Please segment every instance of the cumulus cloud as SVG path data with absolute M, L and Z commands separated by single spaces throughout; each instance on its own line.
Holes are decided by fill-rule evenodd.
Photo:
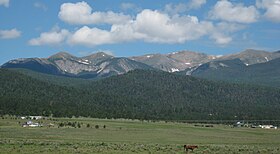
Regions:
M 249 6 L 247 7 L 240 3 L 238 4 L 234 4 L 226 0 L 222 0 L 217 2 L 214 7 L 209 13 L 210 18 L 215 19 L 231 22 L 244 23 L 251 23 L 256 22 L 259 16 L 259 14 L 255 6 Z
M 72 3 L 65 3 L 61 5 L 59 14 L 59 18 L 65 22 L 72 24 L 119 24 L 128 22 L 131 18 L 130 16 L 122 14 L 123 13 L 115 13 L 111 11 L 105 12 L 92 12 L 92 9 L 86 2 L 82 1 L 84 2 Z
M 201 21 L 195 16 L 179 14 L 170 14 L 156 10 L 145 9 L 138 13 L 135 17 L 130 19 L 130 21 L 122 23 L 116 23 L 111 25 L 110 29 L 103 29 L 84 25 L 74 31 L 70 32 L 64 29 L 56 29 L 49 32 L 42 33 L 39 38 L 31 39 L 29 42 L 30 45 L 42 45 L 47 44 L 51 45 L 65 42 L 71 45 L 96 46 L 101 45 L 137 41 L 141 41 L 155 43 L 167 43 L 171 44 L 182 43 L 186 43 L 187 41 L 200 39 L 200 38 L 205 36 L 214 40 L 216 44 L 225 45 L 229 43 L 233 40 L 231 34 L 245 27 L 240 24 L 229 22 L 214 23 L 210 21 Z
M 9 7 L 9 0 L 0 0 L 0 7 L 2 5 L 6 7 Z
M 60 29 L 57 27 L 56 27 L 51 30 L 52 31 L 41 33 L 40 36 L 38 38 L 34 38 L 28 41 L 29 45 L 35 46 L 44 45 L 58 45 L 62 43 L 66 40 L 70 33 L 69 31 L 64 29 Z
M 256 3 L 257 7 L 260 8 L 265 9 L 266 11 L 264 15 L 264 17 L 271 21 L 276 22 L 280 22 L 280 0 L 257 0 Z
M 165 43 L 183 43 L 190 40 L 194 40 L 199 38 L 207 34 L 213 27 L 212 23 L 208 22 L 199 22 L 196 16 L 170 16 L 166 14 L 156 11 L 146 9 L 137 15 L 135 19 L 128 23 L 124 24 L 116 24 L 112 26 L 110 30 L 104 30 L 96 28 L 90 28 L 86 26 L 83 27 L 78 30 L 70 37 L 69 42 L 71 44 L 79 44 L 83 45 L 94 46 L 104 44 L 111 44 L 115 43 L 132 41 L 137 40 L 142 40 L 146 42 Z
M 0 39 L 12 39 L 17 38 L 21 36 L 21 32 L 14 28 L 15 29 L 7 30 L 0 30 Z
M 75 32 L 71 37 L 69 41 L 70 44 L 77 44 L 90 46 L 94 46 L 104 44 L 108 44 L 117 43 L 117 40 L 119 39 L 114 39 L 113 34 L 113 33 L 109 31 L 103 30 L 96 28 L 90 28 L 86 26 L 84 26 Z M 119 41 L 121 41 L 120 39 Z
M 146 9 L 139 13 L 134 20 L 131 20 L 131 22 L 125 24 L 113 25 L 110 30 L 104 30 L 96 28 L 92 28 L 85 26 L 77 30 L 70 38 L 67 42 L 73 45 L 78 45 L 95 46 L 105 44 L 110 44 L 140 40 L 147 42 L 158 43 L 184 43 L 191 40 L 195 40 L 200 38 L 203 36 L 208 36 L 215 41 L 218 45 L 225 45 L 229 43 L 233 40 L 230 35 L 235 32 L 246 27 L 239 24 L 233 23 L 223 22 L 215 24 L 214 26 L 212 22 L 203 21 L 199 21 L 197 17 L 193 16 L 184 16 L 176 15 L 172 16 L 155 10 L 155 11 Z
M 96 28 L 91 28 L 87 26 L 82 27 L 72 34 L 68 41 L 68 43 L 74 45 L 78 45 L 95 46 L 105 44 L 112 44 L 116 43 L 127 42 L 143 38 L 141 35 L 134 31 L 132 25 L 128 24 L 124 25 L 113 25 L 110 30 L 104 30 Z
M 172 43 L 182 43 L 189 40 L 193 40 L 198 38 L 206 34 L 207 34 L 208 30 L 212 28 L 212 24 L 208 22 L 199 22 L 198 18 L 194 16 L 180 16 L 178 15 L 172 16 L 156 11 L 148 10 L 144 10 L 138 14 L 134 22 L 133 26 L 134 30 L 144 36 L 145 41 L 149 42 Z

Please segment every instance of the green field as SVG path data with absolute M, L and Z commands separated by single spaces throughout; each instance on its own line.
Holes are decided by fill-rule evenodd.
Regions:
M 195 127 L 194 124 L 163 122 L 153 122 L 133 120 L 115 120 L 103 119 L 81 118 L 65 118 L 38 120 L 44 124 L 44 127 L 30 128 L 24 128 L 20 125 L 27 120 L 23 120 L 16 118 L 6 117 L 0 119 L 0 153 L 24 153 L 28 154 L 37 153 L 185 153 L 183 149 L 184 144 L 198 145 L 200 147 L 189 153 L 253 153 L 280 153 L 280 129 L 276 129 L 267 130 L 258 128 L 235 128 L 225 125 L 214 125 L 214 127 Z M 59 127 L 59 123 L 70 123 L 76 123 L 75 127 L 68 126 Z M 55 125 L 52 127 L 46 127 L 50 123 Z M 78 122 L 81 127 L 77 127 Z M 95 125 L 99 126 L 98 130 Z

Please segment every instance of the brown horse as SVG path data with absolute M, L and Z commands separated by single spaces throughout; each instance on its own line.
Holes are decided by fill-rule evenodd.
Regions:
M 188 149 L 192 150 L 192 151 L 197 148 L 199 147 L 195 145 L 184 145 L 184 150 L 187 151 L 188 151 Z

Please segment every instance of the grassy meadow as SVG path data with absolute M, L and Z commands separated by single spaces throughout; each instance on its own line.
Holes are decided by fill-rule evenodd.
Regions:
M 39 153 L 127 153 L 186 153 L 183 149 L 183 144 L 198 145 L 199 148 L 187 153 L 198 153 L 202 154 L 209 153 L 253 153 L 265 153 L 269 154 L 274 153 L 280 153 L 280 130 L 271 129 L 271 130 L 256 128 L 235 128 L 225 125 L 214 125 L 214 127 L 197 127 L 193 124 L 166 122 L 153 122 L 133 120 L 116 120 L 104 119 L 82 118 L 57 118 L 32 121 L 41 123 L 45 126 L 33 128 L 29 127 L 23 128 L 21 124 L 28 121 L 13 117 L 4 117 L 0 119 L 0 153 L 24 153 L 28 154 Z M 46 126 L 51 123 L 53 126 Z

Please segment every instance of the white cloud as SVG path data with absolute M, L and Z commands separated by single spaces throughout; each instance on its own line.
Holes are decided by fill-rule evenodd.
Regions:
M 131 18 L 130 16 L 122 14 L 123 13 L 115 13 L 111 11 L 105 12 L 92 12 L 92 9 L 86 2 L 82 1 L 84 2 L 72 3 L 65 3 L 61 5 L 59 15 L 58 15 L 60 19 L 68 23 L 73 24 L 104 24 L 102 23 L 111 24 L 119 24 L 128 22 Z
M 280 22 L 280 0 L 257 0 L 256 3 L 257 7 L 259 8 L 266 9 L 266 11 L 264 15 L 264 17 L 271 21 L 276 22 Z
M 219 22 L 221 23 L 217 23 L 215 27 L 216 27 L 216 29 L 222 32 L 231 33 L 244 29 L 246 26 L 245 26 L 241 24 L 234 23 L 224 22 Z
M 42 33 L 39 38 L 36 38 L 29 41 L 29 45 L 58 44 L 64 42 L 66 42 L 71 45 L 98 46 L 98 45 L 111 44 L 135 41 L 141 41 L 155 43 L 170 43 L 168 44 L 185 43 L 191 40 L 197 40 L 204 36 L 211 38 L 218 44 L 225 45 L 233 40 L 231 34 L 246 27 L 236 23 L 226 22 L 221 22 L 214 25 L 211 21 L 199 21 L 196 16 L 184 15 L 176 14 L 172 15 L 156 10 L 144 9 L 128 22 L 117 24 L 112 24 L 110 29 L 103 29 L 95 27 L 83 26 L 72 32 L 65 30 L 56 29 L 49 32 Z
M 251 23 L 256 22 L 259 16 L 259 14 L 255 6 L 249 6 L 247 7 L 240 3 L 238 4 L 234 4 L 226 0 L 222 0 L 217 2 L 214 7 L 209 13 L 210 18 L 214 19 L 218 19 L 230 22 L 245 23 Z
M 6 7 L 9 7 L 9 0 L 0 0 L 0 7 L 2 5 Z
M 12 39 L 17 38 L 21 36 L 21 32 L 14 28 L 15 29 L 7 30 L 0 30 L 0 39 Z
M 34 7 L 41 9 L 45 11 L 49 10 L 48 9 L 48 8 L 44 3 L 38 2 L 36 2 L 32 5 L 34 5 Z
M 156 11 L 148 10 L 144 10 L 137 15 L 136 19 L 133 24 L 134 30 L 144 36 L 144 40 L 148 42 L 171 43 L 183 43 L 186 41 L 198 39 L 200 37 L 207 34 L 208 30 L 212 28 L 212 24 L 208 22 L 199 22 L 196 16 L 182 16 L 176 15 L 172 17 L 166 14 Z
M 233 23 L 224 22 L 220 22 L 215 25 L 215 27 L 210 34 L 210 38 L 214 39 L 216 44 L 223 45 L 229 44 L 233 39 L 230 35 L 235 32 L 245 28 L 245 26 L 239 24 Z
M 213 39 L 214 39 L 216 44 L 223 45 L 225 45 L 231 42 L 232 40 L 233 39 L 229 36 L 227 36 L 222 33 L 214 33 L 209 37 Z
M 100 29 L 96 28 L 90 28 L 87 26 L 82 27 L 72 34 L 68 41 L 69 44 L 75 45 L 79 45 L 94 46 L 106 44 L 111 44 L 124 42 L 131 41 L 141 38 L 141 36 L 134 32 L 131 26 L 131 25 L 126 24 L 128 25 L 114 25 L 112 26 L 110 31 Z
M 135 19 L 128 23 L 124 24 L 117 24 L 113 25 L 109 31 L 96 28 L 90 28 L 85 26 L 78 30 L 70 37 L 69 42 L 71 44 L 77 44 L 90 46 L 94 46 L 104 44 L 110 44 L 138 40 L 142 40 L 146 42 L 165 43 L 183 43 L 190 40 L 194 40 L 199 38 L 207 34 L 213 27 L 212 23 L 208 22 L 199 22 L 196 16 L 178 16 L 180 15 L 170 17 L 169 15 L 156 11 L 148 10 L 144 10 L 137 15 Z
M 62 43 L 66 40 L 69 35 L 70 34 L 68 30 L 62 29 L 61 30 L 57 27 L 55 27 L 49 32 L 45 32 L 40 34 L 40 37 L 29 40 L 29 45 L 37 46 L 42 45 L 58 45 Z
M 113 34 L 111 32 L 104 30 L 103 30 L 96 28 L 90 28 L 86 26 L 84 26 L 75 32 L 71 37 L 69 41 L 70 44 L 77 44 L 90 46 L 94 46 L 104 44 L 110 44 L 115 43 L 118 41 L 113 38 Z

